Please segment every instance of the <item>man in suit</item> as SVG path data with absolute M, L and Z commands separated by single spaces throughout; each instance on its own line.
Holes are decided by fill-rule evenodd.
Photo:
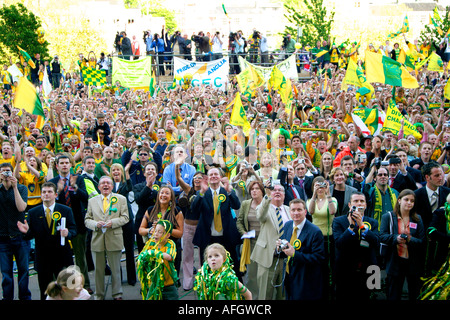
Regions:
M 370 296 L 370 292 L 367 286 L 367 279 L 370 274 L 366 273 L 369 266 L 378 264 L 376 255 L 379 243 L 378 222 L 374 219 L 367 217 L 364 213 L 366 206 L 366 199 L 364 194 L 360 192 L 354 192 L 351 196 L 350 201 L 348 204 L 350 210 L 348 214 L 334 218 L 332 225 L 333 236 L 335 241 L 335 268 L 336 290 L 336 299 L 349 301 L 347 299 L 367 300 Z
M 265 186 L 266 193 L 257 211 L 257 218 L 260 223 L 260 232 L 254 248 L 251 255 L 250 259 L 258 264 L 257 277 L 257 283 L 259 292 L 258 299 L 263 300 L 284 300 L 284 295 L 282 286 L 283 278 L 283 258 L 275 251 L 277 240 L 281 238 L 284 232 L 284 224 L 291 219 L 288 206 L 284 205 L 285 191 L 284 187 L 280 184 L 274 184 L 273 187 Z
M 402 161 L 403 164 L 408 172 L 413 178 L 416 183 L 417 188 L 421 188 L 422 187 L 424 183 L 424 179 L 421 171 L 410 166 L 409 165 L 408 157 L 406 152 L 402 149 L 397 149 L 395 153 Z
M 293 164 L 295 170 L 295 174 L 294 183 L 299 185 L 303 189 L 306 194 L 306 199 L 311 198 L 313 193 L 312 186 L 313 179 L 319 174 L 318 169 L 313 166 L 309 160 L 305 159 L 302 162 L 301 159 L 296 163 L 298 164 Z M 307 174 L 308 170 L 312 173 L 312 176 Z
M 89 200 L 85 221 L 86 227 L 93 231 L 91 245 L 91 249 L 95 266 L 95 283 L 96 287 L 94 299 L 103 301 L 105 292 L 105 275 L 106 259 L 111 269 L 112 287 L 111 291 L 114 300 L 122 300 L 122 291 L 120 267 L 122 251 L 124 246 L 122 226 L 126 224 L 129 220 L 129 216 L 127 202 L 126 198 L 119 194 L 112 193 L 114 182 L 109 176 L 102 176 L 99 182 L 99 189 L 101 194 Z
M 219 168 L 211 168 L 203 179 L 201 185 L 201 189 L 197 193 L 191 204 L 191 210 L 200 214 L 199 221 L 193 239 L 193 243 L 199 247 L 201 260 L 203 257 L 203 252 L 209 244 L 216 243 L 222 244 L 228 251 L 233 262 L 236 275 L 240 278 L 239 263 L 236 248 L 241 242 L 240 235 L 237 229 L 236 222 L 236 217 L 232 214 L 232 209 L 237 210 L 240 208 L 240 201 L 232 187 L 230 181 L 224 176 Z
M 414 205 L 414 209 L 421 217 L 424 225 L 424 229 L 428 230 L 434 213 L 437 209 L 445 205 L 447 196 L 450 194 L 450 188 L 444 186 L 445 178 L 444 172 L 442 166 L 438 163 L 434 161 L 430 161 L 422 166 L 422 174 L 426 182 L 426 185 L 414 191 L 416 197 Z M 427 242 L 426 248 L 427 252 L 424 271 L 426 275 L 430 275 L 434 262 L 432 258 L 432 251 L 433 253 L 436 245 L 435 240 L 431 240 L 426 236 Z
M 89 276 L 88 271 L 86 255 L 86 248 L 87 230 L 84 224 L 88 198 L 88 195 L 83 177 L 76 175 L 72 175 L 70 172 L 72 166 L 69 157 L 65 155 L 59 155 L 56 160 L 56 166 L 58 171 L 58 175 L 49 181 L 53 183 L 57 186 L 57 195 L 56 202 L 71 207 L 77 229 L 77 235 L 71 239 L 72 247 L 75 258 L 75 264 L 79 267 L 85 278 L 85 288 L 91 293 Z
M 303 199 L 306 203 L 307 197 L 304 187 L 303 188 L 299 185 L 294 183 L 295 175 L 295 171 L 293 166 L 288 164 L 287 166 L 282 165 L 279 172 L 278 177 L 282 186 L 284 187 L 285 192 L 284 205 L 288 206 L 291 200 L 296 199 Z
M 36 254 L 35 265 L 35 269 L 38 273 L 38 281 L 42 301 L 46 298 L 45 292 L 49 283 L 57 278 L 60 271 L 73 264 L 73 253 L 69 242 L 76 234 L 76 227 L 71 208 L 56 202 L 57 192 L 57 188 L 55 184 L 51 182 L 45 182 L 41 188 L 41 197 L 43 204 L 33 208 L 28 213 L 28 219 L 24 223 L 18 222 L 18 227 L 21 232 L 25 234 L 26 239 L 35 239 L 35 250 Z M 64 217 L 66 221 L 64 229 L 61 224 Z M 65 238 L 64 245 L 61 244 L 61 237 Z
M 414 191 L 417 187 L 416 183 L 411 175 L 406 169 L 402 161 L 398 156 L 394 155 L 387 156 L 389 164 L 388 163 L 389 179 L 389 186 L 394 189 L 398 191 L 399 193 L 405 189 L 410 189 Z
M 284 227 L 285 231 L 281 238 L 289 241 L 286 248 L 281 251 L 288 256 L 284 283 L 286 291 L 286 300 L 317 300 L 322 299 L 323 280 L 321 266 L 325 258 L 323 234 L 319 228 L 306 219 L 307 212 L 305 202 L 300 199 L 293 199 L 289 205 L 290 213 L 292 220 L 287 222 Z M 278 246 L 282 242 L 279 239 Z
M 361 191 L 362 186 L 361 184 L 364 179 L 361 175 L 355 172 L 355 159 L 351 156 L 345 156 L 341 159 L 341 163 L 340 167 L 343 168 L 347 175 L 347 179 L 345 183 L 352 187 L 353 187 L 359 191 Z
M 85 181 L 86 190 L 88 194 L 89 198 L 91 198 L 99 194 L 98 185 L 99 180 L 98 178 L 94 173 L 96 165 L 95 158 L 92 156 L 87 156 L 82 159 L 83 165 L 83 170 L 81 174 Z

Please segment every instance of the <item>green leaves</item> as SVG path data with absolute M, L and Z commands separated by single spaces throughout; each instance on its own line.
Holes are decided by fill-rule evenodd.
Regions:
M 35 53 L 40 53 L 42 57 L 48 55 L 47 41 L 42 44 L 38 43 L 38 36 L 36 31 L 41 25 L 40 19 L 27 9 L 24 5 L 19 3 L 20 4 L 8 6 L 4 5 L 0 9 L 0 34 L 3 34 L 0 38 L 0 55 L 4 59 L 13 52 L 17 58 L 17 46 L 19 46 L 32 55 Z
M 318 40 L 328 40 L 333 22 L 334 22 L 334 12 L 328 12 L 326 8 L 323 4 L 323 0 L 303 0 L 302 5 L 304 6 L 305 10 L 301 12 L 296 10 L 293 6 L 285 3 L 284 6 L 287 12 L 285 15 L 286 19 L 294 26 L 286 26 L 285 34 L 286 33 L 296 34 L 298 25 L 302 27 L 302 36 L 300 39 L 300 43 L 305 46 L 307 45 L 314 46 Z

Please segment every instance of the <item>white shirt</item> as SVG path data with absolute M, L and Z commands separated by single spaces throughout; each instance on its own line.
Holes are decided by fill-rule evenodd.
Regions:
M 217 36 L 215 38 L 214 36 L 212 47 L 212 52 L 215 53 L 222 53 L 222 45 L 219 40 Z
M 439 199 L 439 188 L 436 189 L 436 191 L 431 190 L 426 184 L 426 189 L 429 201 L 430 201 L 430 205 L 432 202 L 432 196 L 435 191 L 437 195 L 437 199 Z
M 302 230 L 306 222 L 306 217 L 299 225 L 295 225 L 295 223 L 293 223 L 293 228 L 296 227 L 297 227 L 297 233 L 296 238 L 298 238 L 301 233 Z
M 291 220 L 290 219 L 286 211 L 285 210 L 284 205 L 282 205 L 278 208 L 280 208 L 280 212 L 283 220 L 283 226 L 287 221 Z M 275 205 L 271 204 L 271 205 L 273 208 L 276 213 L 276 211 L 277 207 Z
M 46 205 L 44 204 L 43 203 L 44 213 L 46 213 L 47 208 L 51 209 L 50 210 L 50 214 L 53 214 L 55 205 L 56 204 L 55 202 L 49 207 L 44 206 Z

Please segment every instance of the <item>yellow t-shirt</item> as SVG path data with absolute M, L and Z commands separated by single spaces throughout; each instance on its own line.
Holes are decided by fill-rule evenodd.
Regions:
M 45 181 L 45 175 L 43 171 L 40 171 L 40 175 L 38 179 L 35 175 L 28 171 L 23 171 L 18 174 L 20 174 L 19 183 L 25 185 L 28 190 L 28 196 L 27 205 L 36 205 L 42 203 L 41 194 L 41 186 Z

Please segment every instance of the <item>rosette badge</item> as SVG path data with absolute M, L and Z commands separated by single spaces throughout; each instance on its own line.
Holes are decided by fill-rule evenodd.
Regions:
M 222 203 L 226 201 L 226 196 L 224 194 L 220 194 L 219 196 L 218 194 L 218 199 L 220 203 Z
M 113 208 L 112 206 L 118 202 L 118 198 L 114 196 L 112 198 L 111 196 L 110 205 L 109 213 L 111 216 L 111 212 L 117 212 L 117 208 Z
M 152 186 L 152 190 L 159 191 L 160 188 L 159 185 L 155 184 Z
M 61 215 L 62 216 L 60 212 L 55 211 L 52 215 L 52 219 L 54 223 L 53 222 L 52 235 L 54 235 L 56 230 L 56 225 L 57 221 L 61 219 Z
M 296 239 L 293 243 L 293 248 L 294 246 L 295 250 L 299 250 L 301 247 L 301 241 L 298 239 Z

